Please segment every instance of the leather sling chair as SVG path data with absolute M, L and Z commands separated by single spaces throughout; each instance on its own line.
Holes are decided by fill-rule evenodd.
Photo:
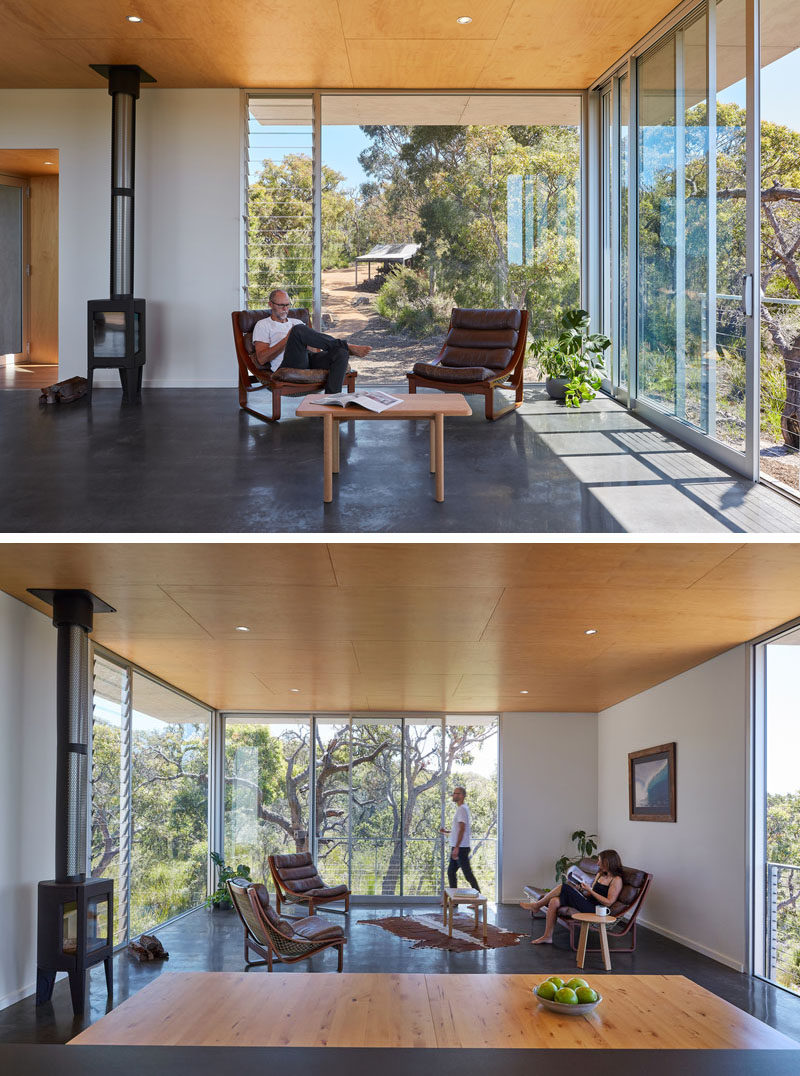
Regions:
M 233 332 L 238 365 L 238 390 L 240 407 L 249 414 L 264 421 L 278 421 L 281 416 L 281 400 L 283 396 L 300 396 L 324 391 L 328 374 L 326 370 L 305 370 L 280 366 L 273 373 L 269 366 L 262 368 L 257 365 L 252 333 L 257 322 L 271 315 L 269 310 L 247 310 L 232 312 Z M 267 415 L 248 406 L 248 393 L 269 388 L 272 398 L 272 416 Z M 309 311 L 305 307 L 289 310 L 289 316 L 310 326 Z M 355 391 L 356 370 L 349 368 L 344 380 L 348 392 Z
M 418 362 L 407 375 L 410 393 L 415 393 L 418 387 L 432 388 L 447 392 L 484 395 L 486 417 L 491 422 L 520 406 L 523 396 L 523 374 L 527 340 L 528 313 L 524 310 L 512 309 L 499 310 L 455 308 L 452 312 L 448 333 L 443 346 L 437 357 L 429 363 Z M 515 395 L 514 402 L 496 412 L 494 404 L 495 389 L 511 389 Z
M 231 899 L 244 928 L 244 956 L 246 967 L 261 966 L 265 963 L 271 973 L 273 958 L 283 963 L 293 963 L 332 947 L 338 950 L 337 972 L 343 971 L 343 947 L 347 940 L 342 927 L 318 916 L 289 921 L 282 918 L 272 909 L 266 887 L 242 878 L 227 881 Z M 263 959 L 250 961 L 250 950 Z
M 268 856 L 268 862 L 276 893 L 276 903 L 279 914 L 281 910 L 281 902 L 292 903 L 308 903 L 310 915 L 314 915 L 316 905 L 343 900 L 345 914 L 349 911 L 350 892 L 346 885 L 327 886 L 320 876 L 310 853 L 299 853 Z
M 606 928 L 608 939 L 628 937 L 629 947 L 614 946 L 611 952 L 634 952 L 636 945 L 636 923 L 646 895 L 652 881 L 653 875 L 638 869 L 622 866 L 623 885 L 618 898 L 609 908 L 609 915 L 616 917 L 616 922 Z M 577 949 L 578 938 L 581 923 L 572 919 L 575 910 L 571 907 L 559 908 L 556 922 L 567 928 L 570 935 L 570 945 L 573 950 Z M 596 875 L 598 870 L 598 861 L 594 857 L 581 860 L 579 867 L 585 874 Z M 541 897 L 547 890 L 528 887 L 528 893 Z M 587 946 L 587 952 L 599 951 L 599 946 Z M 543 915 L 544 908 L 539 914 Z

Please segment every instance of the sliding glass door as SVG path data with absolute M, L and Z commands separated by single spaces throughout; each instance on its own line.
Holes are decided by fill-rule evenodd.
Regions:
M 749 115 L 753 99 L 752 0 L 718 0 L 700 5 L 629 62 L 598 90 L 600 130 L 601 311 L 604 331 L 613 339 L 611 389 L 651 421 L 740 472 L 754 476 L 757 435 L 754 425 L 757 301 L 754 284 L 759 245 L 748 209 L 748 193 L 756 190 L 757 158 Z
M 800 8 L 783 0 L 760 0 L 761 129 L 760 148 L 762 167 L 761 200 L 761 284 L 762 290 L 760 348 L 760 468 L 762 476 L 797 495 L 800 490 L 800 112 L 798 89 L 800 78 Z
M 755 973 L 800 995 L 800 773 L 796 764 L 800 753 L 800 725 L 796 697 L 796 671 L 800 650 L 800 629 L 792 629 L 756 647 L 757 685 L 757 716 L 755 746 L 755 781 L 754 929 Z

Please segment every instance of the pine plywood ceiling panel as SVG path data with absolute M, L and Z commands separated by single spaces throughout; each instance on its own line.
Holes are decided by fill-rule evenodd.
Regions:
M 416 40 L 422 39 L 458 42 L 464 40 L 496 38 L 514 4 L 514 0 L 480 0 L 479 5 L 468 0 L 438 0 L 435 5 L 426 0 L 400 0 L 391 4 L 383 0 L 344 0 L 340 5 L 343 32 L 348 39 L 355 40 L 361 39 Z M 470 24 L 458 24 L 456 20 L 465 15 L 473 17 Z
M 396 88 L 469 88 L 477 85 L 479 75 L 488 60 L 492 46 L 492 41 L 448 42 L 445 46 L 440 42 L 424 40 L 389 41 L 377 39 L 348 40 L 348 53 L 354 86 Z
M 473 640 L 480 636 L 501 593 L 499 588 L 453 588 L 444 596 L 427 588 L 409 586 L 339 587 L 332 591 L 310 587 L 241 587 L 173 588 L 168 591 L 173 599 L 213 636 L 220 638 L 233 635 L 238 624 L 250 627 L 250 637 L 313 641 L 333 639 L 394 639 L 412 633 L 415 638 Z
M 85 66 L 89 63 L 133 63 L 144 67 L 162 87 L 300 87 L 471 88 L 584 88 L 672 8 L 671 0 L 604 0 L 588 9 L 583 0 L 566 0 L 555 7 L 546 0 L 485 0 L 469 12 L 461 0 L 441 0 L 435 5 L 419 0 L 299 0 L 289 5 L 272 0 L 208 0 L 188 5 L 184 0 L 136 0 L 135 11 L 144 21 L 132 25 L 125 17 L 133 12 L 127 0 L 5 0 L 0 18 L 0 86 L 94 88 L 97 76 Z M 457 16 L 471 14 L 472 23 L 459 26 Z
M 217 709 L 301 712 L 306 710 L 595 711 L 631 696 L 800 615 L 800 544 L 680 543 L 272 543 L 161 544 L 11 543 L 0 546 L 0 588 L 50 617 L 49 608 L 25 592 L 28 586 L 87 588 L 116 607 L 117 613 L 96 615 L 94 637 L 99 643 Z

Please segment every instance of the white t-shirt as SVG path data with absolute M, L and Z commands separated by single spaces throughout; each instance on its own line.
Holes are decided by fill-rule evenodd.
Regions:
M 286 337 L 293 326 L 304 324 L 299 319 L 288 318 L 286 322 L 277 321 L 270 316 L 257 322 L 253 330 L 252 338 L 254 343 L 261 342 L 271 348 Z M 272 359 L 270 365 L 273 372 L 278 369 L 282 362 L 284 353 L 280 352 L 276 357 Z
M 459 843 L 459 847 L 471 847 L 471 818 L 469 809 L 464 802 L 456 808 L 451 830 L 450 837 L 450 848 L 456 847 L 458 837 L 458 827 L 460 822 L 464 822 L 464 833 Z

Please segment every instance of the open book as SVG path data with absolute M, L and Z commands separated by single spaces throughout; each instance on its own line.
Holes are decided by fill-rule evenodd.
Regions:
M 358 405 L 376 413 L 380 413 L 403 402 L 400 398 L 378 390 L 365 390 L 352 393 L 343 392 L 338 394 L 326 395 L 322 401 L 325 405 L 334 404 L 343 407 L 353 404 Z

